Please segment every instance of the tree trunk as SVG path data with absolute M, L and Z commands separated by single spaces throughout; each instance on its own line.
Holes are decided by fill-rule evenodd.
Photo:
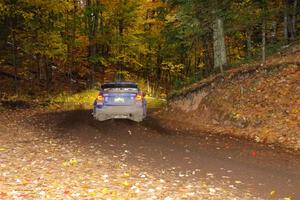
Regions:
M 204 50 L 205 48 L 204 54 L 204 58 L 203 58 L 205 62 L 205 77 L 208 77 L 210 74 L 212 70 L 213 66 L 213 45 L 210 40 L 205 40 L 204 43 Z
M 277 41 L 277 22 L 276 21 L 272 21 L 272 27 L 271 38 L 271 42 L 274 43 Z
M 294 40 L 296 36 L 296 25 L 297 7 L 297 0 L 292 0 L 294 1 L 288 0 L 284 0 L 284 38 L 286 42 L 287 43 Z
M 69 39 L 69 26 L 68 28 L 69 22 L 69 12 L 66 12 L 66 18 L 65 27 L 65 31 L 67 38 L 67 43 L 66 41 L 67 49 L 67 55 L 66 62 L 67 76 L 66 78 L 71 82 L 70 72 L 71 72 L 70 62 L 71 43 Z
M 11 37 L 11 41 L 12 45 L 11 50 L 12 48 L 12 64 L 14 68 L 14 90 L 17 95 L 18 92 L 18 69 L 16 59 L 16 53 L 17 55 L 16 50 L 17 48 L 15 42 L 16 44 L 16 39 L 14 27 L 13 16 L 11 16 L 10 21 Z
M 217 69 L 219 68 L 220 69 L 222 74 L 223 74 L 223 67 L 227 65 L 227 58 L 226 53 L 225 42 L 224 31 L 223 22 L 221 18 L 217 18 L 213 27 L 213 32 L 214 50 L 214 68 Z
M 91 68 L 90 85 L 90 86 L 94 86 L 95 82 L 95 71 L 97 64 L 96 60 L 95 62 L 95 58 L 97 55 L 97 44 L 96 37 L 98 32 L 99 14 L 98 9 L 99 11 L 98 6 L 100 6 L 100 0 L 96 0 L 96 9 L 94 8 L 91 0 L 87 0 L 86 2 L 86 6 L 88 9 L 92 9 L 93 15 L 91 13 L 88 17 L 89 37 L 89 45 L 88 49 L 90 61 Z
M 155 97 L 156 96 L 158 95 L 159 86 L 161 81 L 161 73 L 162 75 L 161 65 L 163 61 L 163 59 L 160 54 L 161 46 L 159 46 L 157 50 L 156 65 L 156 80 L 154 85 L 154 89 L 153 93 Z
M 105 31 L 104 30 L 104 22 L 103 13 L 104 12 L 100 11 L 100 30 L 102 35 L 104 36 Z M 105 58 L 109 57 L 108 56 L 108 52 L 107 48 L 108 49 L 105 44 L 101 44 L 101 48 L 100 46 L 101 51 L 101 55 Z M 104 83 L 105 79 L 105 67 L 102 63 L 100 68 L 101 78 L 101 83 Z
M 73 5 L 74 7 L 72 13 L 73 20 L 72 23 L 72 35 L 70 49 L 70 54 L 71 54 L 69 70 L 69 77 L 70 81 L 72 80 L 73 76 L 74 63 L 75 57 L 74 52 L 75 54 L 75 48 L 76 32 L 76 18 L 77 4 L 77 0 L 73 0 Z
M 124 27 L 125 29 L 124 24 L 124 19 L 122 18 L 121 17 L 118 21 L 118 29 L 119 37 L 121 41 L 121 43 L 117 45 L 119 45 L 119 53 L 121 56 L 124 52 L 125 55 L 125 49 L 123 45 L 123 41 L 122 41 L 123 39 Z M 123 67 L 125 64 L 124 57 L 123 55 L 123 60 L 118 63 L 118 69 L 121 71 L 123 71 Z M 122 0 L 120 1 L 119 1 L 122 5 L 124 2 Z
M 288 32 L 288 0 L 284 0 L 284 21 L 283 25 L 284 29 L 284 39 L 287 44 L 289 39 Z
M 51 84 L 50 79 L 50 72 L 48 59 L 45 55 L 43 60 L 44 60 L 45 77 L 47 92 L 50 93 Z
M 292 28 L 293 36 L 296 37 L 297 33 L 296 28 L 296 24 L 297 18 L 296 20 L 297 14 L 297 0 L 294 0 L 293 7 L 292 22 Z
M 251 30 L 247 30 L 246 36 L 247 38 L 247 57 L 248 59 L 252 57 L 252 41 L 251 36 L 252 38 L 252 32 Z
M 147 93 L 150 94 L 151 94 L 151 90 L 149 77 L 147 77 Z
M 42 77 L 41 61 L 40 55 L 36 55 L 36 61 L 35 59 L 36 63 L 36 72 L 37 70 L 36 81 L 37 85 L 40 85 Z
M 265 10 L 262 12 L 264 12 L 263 15 L 262 30 L 262 62 L 265 67 L 266 63 L 266 23 Z

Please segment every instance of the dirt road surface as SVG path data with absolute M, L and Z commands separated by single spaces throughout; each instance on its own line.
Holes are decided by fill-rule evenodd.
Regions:
M 198 133 L 194 134 L 178 133 L 163 129 L 150 117 L 141 123 L 137 123 L 125 120 L 112 120 L 104 122 L 98 122 L 93 119 L 89 110 L 64 111 L 25 110 L 0 112 L 0 199 L 148 199 L 286 199 L 300 199 L 300 158 L 299 154 L 288 153 L 273 146 L 267 146 L 235 138 Z

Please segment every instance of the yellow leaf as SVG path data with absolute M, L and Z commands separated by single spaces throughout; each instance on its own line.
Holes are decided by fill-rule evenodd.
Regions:
M 107 195 L 108 194 L 108 190 L 109 189 L 106 188 L 102 189 L 101 193 L 104 195 Z
M 71 160 L 63 162 L 63 166 L 66 166 L 64 167 L 69 166 L 74 166 L 78 164 L 78 161 L 74 158 L 71 159 Z
M 275 196 L 276 190 L 275 192 L 274 190 L 270 192 L 270 196 L 273 196 L 271 197 Z
M 124 172 L 123 176 L 125 177 L 129 177 L 130 176 L 128 172 Z
M 130 185 L 128 181 L 125 181 L 122 183 L 124 187 L 129 187 Z
M 116 196 L 115 192 L 111 192 L 110 195 L 111 197 L 115 197 Z
M 73 166 L 78 164 L 78 161 L 77 160 L 73 158 L 73 160 L 72 158 L 69 162 L 71 166 L 72 165 Z
M 96 193 L 94 192 L 89 192 L 89 196 L 96 196 Z
M 284 200 L 291 200 L 291 197 L 285 197 Z

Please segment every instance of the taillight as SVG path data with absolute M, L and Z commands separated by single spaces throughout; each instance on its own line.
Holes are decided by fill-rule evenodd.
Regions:
M 143 95 L 139 94 L 137 94 L 135 98 L 137 100 L 135 101 L 139 101 L 143 100 Z
M 96 101 L 104 101 L 104 98 L 102 94 L 99 94 L 96 99 L 98 100 Z

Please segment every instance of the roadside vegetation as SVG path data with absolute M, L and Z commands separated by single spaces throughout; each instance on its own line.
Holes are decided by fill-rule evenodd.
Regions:
M 92 109 L 94 100 L 99 92 L 99 90 L 93 89 L 89 90 L 85 90 L 85 91 L 73 94 L 69 93 L 62 93 L 51 98 L 49 104 L 50 108 L 57 109 L 75 108 L 79 108 Z M 148 95 L 146 95 L 147 106 L 149 109 L 153 109 L 160 108 L 166 105 L 166 100 L 161 98 L 152 97 Z
M 89 90 L 85 90 L 81 92 L 75 93 L 67 92 L 63 92 L 59 94 L 50 96 L 49 95 L 45 96 L 41 96 L 37 98 L 35 97 L 25 96 L 21 97 L 17 96 L 10 96 L 4 99 L 4 97 L 0 102 L 0 111 L 6 108 L 14 109 L 15 108 L 20 108 L 41 107 L 48 108 L 54 110 L 86 109 L 93 109 L 93 103 L 96 97 L 100 90 L 92 89 Z M 167 103 L 167 99 L 155 97 L 147 95 L 146 94 L 145 98 L 147 102 L 147 106 L 149 110 L 163 108 Z
M 157 113 L 157 117 L 161 119 L 161 124 L 175 130 L 193 130 L 198 132 L 233 135 L 237 137 L 247 138 L 260 143 L 275 144 L 300 152 L 300 128 L 299 124 L 300 118 L 300 103 L 299 99 L 300 93 L 300 65 L 299 61 L 300 57 L 300 44 L 295 44 L 279 53 L 277 53 L 267 59 L 267 65 L 264 67 L 257 63 L 243 65 L 239 69 L 229 70 L 225 76 L 214 76 L 209 79 L 204 80 L 183 89 L 175 92 L 170 96 L 168 107 L 164 110 Z

